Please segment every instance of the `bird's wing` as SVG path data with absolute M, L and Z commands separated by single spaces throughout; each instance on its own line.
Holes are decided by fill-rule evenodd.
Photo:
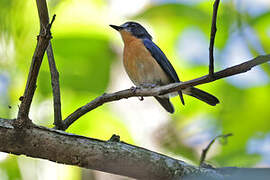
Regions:
M 179 82 L 179 79 L 175 70 L 165 55 L 162 51 L 155 43 L 148 39 L 143 39 L 143 42 L 145 46 L 154 58 L 165 72 L 172 81 L 173 82 Z
M 149 51 L 154 58 L 165 72 L 172 81 L 173 82 L 180 82 L 180 81 L 177 74 L 175 70 L 165 55 L 162 51 L 155 43 L 148 39 L 143 39 L 143 42 L 145 46 Z M 183 96 L 181 91 L 178 91 L 178 93 L 180 97 L 182 103 L 184 106 L 184 101 Z

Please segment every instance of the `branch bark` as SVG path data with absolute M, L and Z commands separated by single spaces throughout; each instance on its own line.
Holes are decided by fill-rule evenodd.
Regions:
M 124 98 L 136 97 L 147 96 L 154 96 L 163 95 L 171 92 L 175 92 L 189 87 L 207 83 L 212 82 L 216 80 L 224 78 L 249 71 L 255 66 L 270 61 L 270 54 L 268 55 L 262 55 L 257 57 L 253 59 L 237 65 L 228 68 L 215 73 L 213 77 L 210 77 L 210 75 L 206 75 L 192 80 L 178 83 L 174 83 L 167 85 L 150 89 L 138 89 L 134 92 L 132 89 L 128 89 L 109 94 L 103 94 L 87 104 L 79 108 L 68 116 L 64 121 L 63 129 L 66 129 L 78 119 L 85 114 L 90 111 L 106 103 L 123 99 Z
M 188 164 L 186 162 L 172 158 L 162 154 L 158 153 L 136 146 L 132 145 L 116 140 L 103 141 L 97 139 L 89 138 L 43 127 L 34 125 L 28 128 L 18 129 L 13 126 L 13 120 L 5 119 L 0 119 L 0 134 L 1 138 L 0 145 L 0 151 L 20 155 L 25 155 L 30 157 L 46 159 L 51 161 L 64 164 L 77 166 L 130 177 L 138 179 L 173 180 L 225 180 L 233 180 L 245 178 L 247 180 L 256 179 L 257 180 L 270 179 L 270 168 L 261 169 L 257 168 L 241 168 L 231 167 L 215 168 L 199 167 Z
M 0 134 L 1 138 L 0 145 L 0 151 L 19 155 L 23 154 L 32 157 L 46 159 L 55 162 L 87 168 L 115 174 L 122 175 L 139 179 L 153 179 L 157 180 L 172 179 L 180 179 L 181 177 L 196 176 L 203 175 L 207 177 L 219 177 L 222 175 L 211 169 L 199 168 L 186 163 L 158 153 L 122 142 L 114 141 L 104 141 L 71 134 L 56 130 L 34 125 L 29 128 L 25 128 L 20 130 L 16 129 L 12 124 L 13 120 L 0 119 Z

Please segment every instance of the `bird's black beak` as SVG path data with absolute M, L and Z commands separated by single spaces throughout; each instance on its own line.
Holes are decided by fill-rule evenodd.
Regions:
M 123 27 L 114 25 L 111 25 L 109 26 L 118 31 L 119 31 L 123 29 Z

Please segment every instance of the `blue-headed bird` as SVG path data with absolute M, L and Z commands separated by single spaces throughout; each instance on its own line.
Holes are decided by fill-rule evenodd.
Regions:
M 143 26 L 138 23 L 134 22 L 127 22 L 119 26 L 113 25 L 109 25 L 113 28 L 118 31 L 121 35 L 124 44 L 123 63 L 126 71 L 129 77 L 134 84 L 138 87 L 150 87 L 157 86 L 166 85 L 171 83 L 180 82 L 177 74 L 174 68 L 160 48 L 152 41 L 152 37 Z M 219 103 L 219 100 L 214 96 L 206 92 L 194 87 L 190 87 L 178 92 L 182 103 L 184 106 L 184 101 L 182 93 L 192 96 L 210 105 L 214 106 Z M 155 96 L 156 99 L 168 112 L 173 113 L 175 109 L 169 99 L 174 93 L 170 93 L 169 95 L 161 96 Z

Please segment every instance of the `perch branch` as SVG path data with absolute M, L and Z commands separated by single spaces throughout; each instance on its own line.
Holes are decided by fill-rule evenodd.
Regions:
M 37 40 L 37 44 L 35 50 L 32 60 L 31 66 L 29 72 L 24 94 L 20 99 L 21 100 L 21 104 L 19 108 L 18 117 L 16 121 L 15 122 L 15 126 L 17 127 L 21 127 L 28 124 L 28 125 L 32 123 L 28 116 L 29 114 L 31 104 L 34 94 L 36 88 L 36 84 L 39 71 L 42 61 L 43 57 L 48 45 L 51 38 L 51 31 L 50 33 L 51 26 L 55 18 L 54 16 L 50 25 L 47 20 L 46 14 L 48 14 L 47 9 L 46 1 L 44 0 L 36 0 L 37 4 L 40 22 L 40 33 Z
M 216 26 L 217 14 L 220 1 L 221 0 L 215 0 L 213 7 L 213 13 L 211 29 L 210 41 L 209 52 L 209 76 L 212 77 L 213 77 L 214 73 L 214 47 L 215 37 L 217 29 Z
M 270 61 L 270 54 L 268 55 L 262 55 L 255 58 L 251 60 L 245 62 L 225 69 L 220 71 L 216 72 L 212 78 L 208 75 L 203 76 L 192 80 L 178 83 L 174 83 L 167 85 L 150 89 L 146 89 L 142 88 L 135 91 L 131 89 L 128 89 L 109 94 L 103 94 L 87 104 L 79 108 L 74 112 L 69 115 L 64 121 L 63 129 L 66 129 L 79 118 L 88 112 L 108 102 L 116 101 L 125 98 L 135 97 L 148 96 L 154 96 L 163 95 L 172 92 L 178 91 L 189 87 L 207 83 L 212 82 L 216 80 L 231 76 L 249 71 L 255 66 Z

